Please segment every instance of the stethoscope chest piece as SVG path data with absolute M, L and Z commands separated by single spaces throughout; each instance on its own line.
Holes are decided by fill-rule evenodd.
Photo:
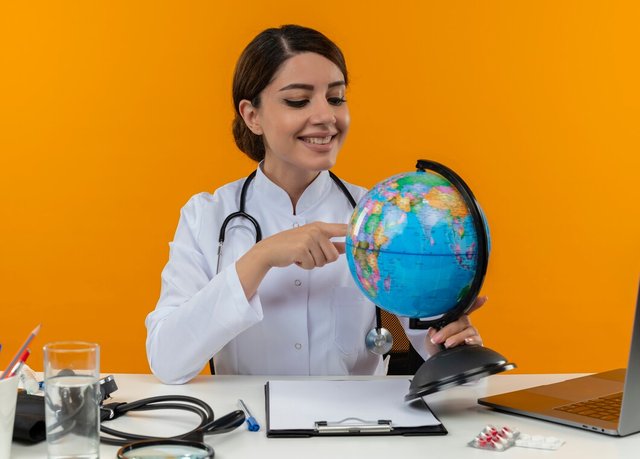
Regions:
M 368 350 L 374 354 L 383 355 L 387 353 L 391 350 L 393 343 L 393 338 L 390 332 L 384 328 L 372 328 L 365 338 L 365 343 Z

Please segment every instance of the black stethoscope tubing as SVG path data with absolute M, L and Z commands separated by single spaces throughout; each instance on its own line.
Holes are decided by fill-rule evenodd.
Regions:
M 151 397 L 128 403 L 113 403 L 101 407 L 101 418 L 100 431 L 109 436 L 101 436 L 100 441 L 106 444 L 122 446 L 133 442 L 151 440 L 159 441 L 181 439 L 203 442 L 203 435 L 226 433 L 231 431 L 244 423 L 245 419 L 244 411 L 238 410 L 234 411 L 218 419 L 214 418 L 213 410 L 207 403 L 194 397 L 178 395 Z M 104 422 L 121 416 L 131 411 L 149 411 L 162 409 L 183 410 L 190 411 L 200 416 L 201 422 L 196 428 L 186 433 L 171 437 L 161 438 L 122 432 L 105 426 Z
M 257 171 L 253 171 L 245 180 L 241 189 L 239 210 L 228 215 L 224 220 L 221 226 L 218 240 L 219 244 L 218 255 L 220 254 L 225 238 L 227 226 L 232 219 L 239 217 L 244 218 L 250 221 L 254 227 L 256 234 L 256 243 L 261 241 L 262 237 L 262 232 L 259 222 L 252 216 L 246 212 L 246 196 L 249 184 L 252 182 L 255 177 Z M 356 202 L 344 183 L 333 173 L 329 170 L 329 175 L 351 204 L 352 208 L 356 208 Z
M 255 230 L 256 236 L 256 243 L 260 242 L 262 238 L 262 231 L 259 222 L 245 210 L 246 202 L 246 196 L 249 184 L 250 184 L 256 175 L 256 171 L 253 171 L 245 180 L 241 190 L 239 210 L 228 215 L 224 220 L 221 226 L 219 234 L 218 244 L 217 259 L 216 274 L 219 273 L 221 254 L 225 239 L 227 225 L 234 219 L 239 217 L 244 218 L 251 222 Z
M 229 223 L 234 219 L 239 217 L 247 219 L 253 226 L 256 234 L 255 243 L 261 242 L 262 237 L 262 233 L 260 225 L 258 221 L 246 211 L 246 196 L 249 185 L 255 177 L 257 171 L 253 171 L 245 180 L 241 189 L 240 197 L 239 210 L 228 215 L 224 220 L 220 228 L 218 243 L 216 271 L 216 275 L 219 273 L 222 250 L 225 240 L 226 229 Z M 354 209 L 356 206 L 356 201 L 343 182 L 332 172 L 328 171 L 331 178 L 347 199 Z M 382 321 L 380 308 L 376 305 L 376 330 L 381 330 L 382 326 Z M 215 374 L 213 359 L 212 357 L 209 362 L 211 374 Z
M 246 212 L 246 196 L 249 185 L 255 177 L 257 171 L 253 171 L 245 180 L 241 190 L 240 197 L 239 210 L 228 215 L 224 220 L 220 228 L 218 244 L 216 274 L 219 273 L 221 254 L 225 240 L 227 225 L 234 219 L 239 217 L 247 219 L 253 226 L 256 234 L 255 243 L 262 241 L 262 233 L 260 224 L 253 216 Z M 330 177 L 339 188 L 348 200 L 354 209 L 356 205 L 356 202 L 344 183 L 333 173 L 329 171 Z

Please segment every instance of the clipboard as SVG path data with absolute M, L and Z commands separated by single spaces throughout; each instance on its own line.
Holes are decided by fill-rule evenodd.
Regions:
M 268 381 L 265 386 L 265 398 L 267 437 L 274 438 L 287 438 L 321 436 L 422 435 L 444 435 L 448 433 L 441 421 L 436 417 L 422 398 L 406 403 L 403 396 L 409 391 L 410 380 L 405 379 L 387 378 L 371 380 L 278 380 Z

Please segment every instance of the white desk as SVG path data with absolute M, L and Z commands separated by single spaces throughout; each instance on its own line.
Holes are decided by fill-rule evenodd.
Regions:
M 242 398 L 262 426 L 260 432 L 250 432 L 243 426 L 230 433 L 205 437 L 206 441 L 214 447 L 217 459 L 234 458 L 260 459 L 265 458 L 374 458 L 464 458 L 502 459 L 539 457 L 580 459 L 593 457 L 606 458 L 638 458 L 640 449 L 640 433 L 622 438 L 617 438 L 518 416 L 503 414 L 478 405 L 475 400 L 479 397 L 567 379 L 579 375 L 498 375 L 487 378 L 474 385 L 458 387 L 428 396 L 426 400 L 450 433 L 444 436 L 402 437 L 318 437 L 295 439 L 267 438 L 265 432 L 264 383 L 269 379 L 299 379 L 303 378 L 228 376 L 201 376 L 186 385 L 170 386 L 161 384 L 151 375 L 134 375 L 114 374 L 119 390 L 113 394 L 113 401 L 129 402 L 150 396 L 179 394 L 195 396 L 209 403 L 218 417 L 237 409 L 237 399 Z M 559 437 L 567 442 L 557 451 L 546 451 L 514 447 L 504 452 L 492 452 L 469 447 L 466 443 L 488 424 L 516 427 L 523 433 Z M 149 413 L 131 413 L 109 423 L 111 428 L 143 434 L 175 435 L 188 431 L 197 425 L 199 418 L 192 414 L 173 411 L 157 411 Z M 13 443 L 12 458 L 35 458 L 46 457 L 46 442 L 31 446 Z M 115 457 L 117 447 L 101 445 L 102 459 Z

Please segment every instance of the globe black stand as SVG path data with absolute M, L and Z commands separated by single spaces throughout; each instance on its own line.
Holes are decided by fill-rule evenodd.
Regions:
M 487 376 L 515 368 L 516 364 L 510 363 L 500 354 L 488 348 L 476 345 L 462 345 L 452 348 L 442 350 L 430 358 L 419 368 L 411 382 L 409 393 L 404 397 L 408 401 Z M 453 308 L 440 317 L 432 319 L 410 319 L 410 327 L 415 329 L 440 328 L 457 319 L 469 310 L 474 303 L 481 289 L 487 269 L 489 246 L 487 229 L 483 215 L 469 187 L 454 171 L 436 162 L 419 159 L 416 166 L 419 171 L 431 170 L 441 175 L 452 183 L 461 194 L 470 211 L 478 239 L 477 268 L 475 276 L 469 289 Z
M 502 355 L 488 348 L 476 345 L 462 345 L 454 348 L 444 349 L 430 358 L 419 368 L 411 382 L 409 393 L 405 396 L 405 400 L 409 401 L 423 396 L 482 378 L 494 374 L 517 367 L 514 363 L 508 363 Z

